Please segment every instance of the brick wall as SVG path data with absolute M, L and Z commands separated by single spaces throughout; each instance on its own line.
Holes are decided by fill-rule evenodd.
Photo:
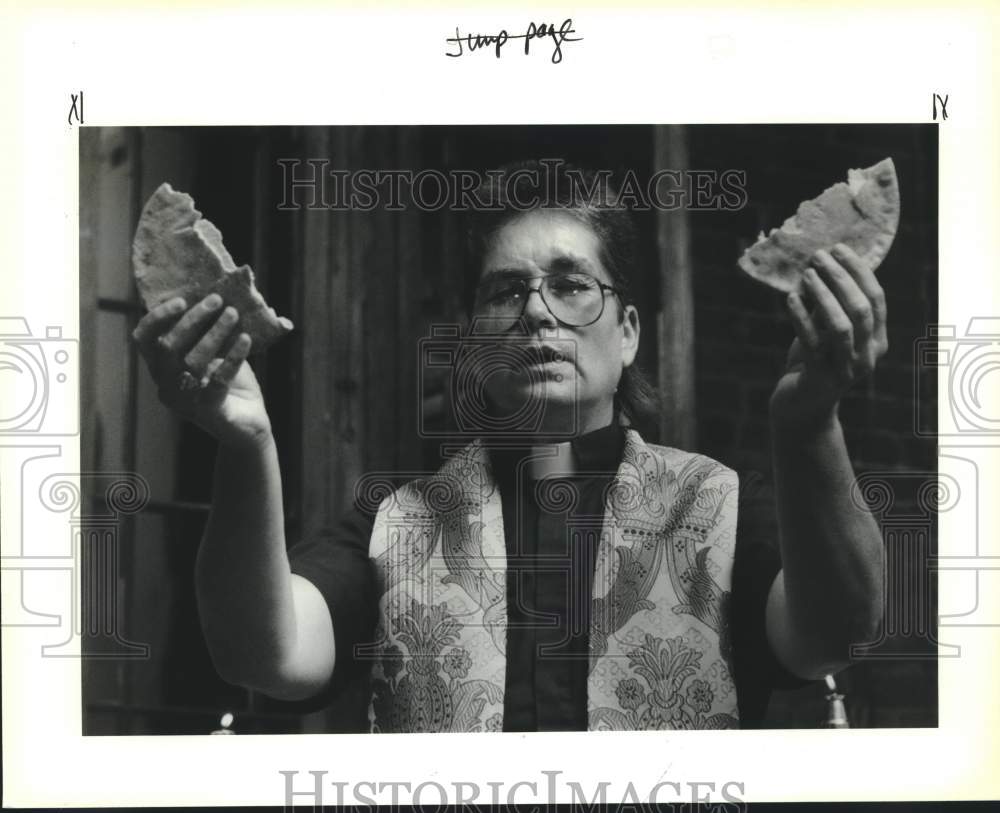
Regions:
M 887 529 L 902 513 L 923 514 L 913 525 L 928 529 L 929 545 L 934 542 L 934 514 L 919 507 L 916 489 L 901 487 L 921 480 L 908 475 L 924 472 L 928 479 L 936 468 L 935 441 L 914 435 L 914 344 L 937 318 L 937 131 L 933 126 L 699 126 L 688 128 L 691 169 L 745 169 L 749 203 L 738 212 L 691 212 L 692 247 L 695 270 L 698 444 L 701 451 L 737 467 L 771 473 L 767 445 L 767 399 L 783 368 L 785 353 L 794 335 L 781 295 L 743 276 L 735 261 L 760 232 L 780 225 L 802 200 L 813 197 L 835 181 L 845 179 L 848 167 L 865 167 L 891 155 L 900 181 L 902 215 L 896 242 L 877 274 L 887 294 L 889 350 L 873 376 L 842 401 L 841 418 L 858 475 L 877 475 L 895 494 L 892 512 L 881 518 Z M 936 663 L 925 659 L 931 648 L 927 637 L 892 635 L 875 653 L 897 657 L 863 660 L 838 678 L 848 693 L 848 710 L 855 725 L 903 726 L 936 725 Z M 776 692 L 771 704 L 768 725 L 811 725 L 824 714 L 823 687 L 819 683 L 795 692 Z M 918 579 L 926 573 L 926 562 L 906 561 L 902 578 Z M 913 559 L 914 550 L 904 538 L 890 554 Z M 923 392 L 921 408 L 933 415 L 933 392 Z M 933 616 L 934 605 L 924 590 L 925 605 L 912 611 Z

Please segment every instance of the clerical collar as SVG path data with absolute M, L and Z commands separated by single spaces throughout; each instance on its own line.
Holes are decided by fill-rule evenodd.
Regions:
M 527 463 L 528 468 L 523 471 L 532 479 L 555 476 L 569 476 L 580 473 L 616 472 L 621 461 L 625 443 L 625 431 L 615 414 L 611 424 L 576 437 L 567 442 L 545 444 L 539 447 L 512 449 L 495 449 L 490 452 L 495 470 L 502 476 L 511 474 L 518 465 Z
M 609 425 L 577 437 L 571 441 L 579 470 L 584 472 L 605 471 L 616 472 L 621 462 L 625 444 L 625 431 L 616 414 Z

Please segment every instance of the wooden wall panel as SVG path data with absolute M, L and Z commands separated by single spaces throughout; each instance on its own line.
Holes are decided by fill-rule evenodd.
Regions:
M 428 466 L 418 430 L 419 340 L 428 333 L 431 320 L 425 310 L 428 302 L 441 294 L 426 256 L 428 222 L 439 228 L 439 220 L 405 202 L 405 208 L 395 212 L 380 205 L 372 210 L 304 210 L 295 214 L 302 222 L 298 302 L 302 323 L 302 424 L 301 501 L 302 535 L 309 536 L 333 525 L 352 503 L 356 481 L 364 472 L 414 470 Z M 424 158 L 420 128 L 353 127 L 349 128 L 305 128 L 300 157 L 330 159 L 330 169 L 422 169 Z
M 656 226 L 660 281 L 660 307 L 657 320 L 659 349 L 658 360 L 658 384 L 662 400 L 660 428 L 660 443 L 684 449 L 696 449 L 696 431 L 694 349 L 695 329 L 690 234 L 687 211 L 683 207 L 672 211 L 658 210 Z M 656 126 L 654 136 L 654 169 L 686 170 L 688 162 L 685 130 L 681 125 Z
M 302 448 L 301 475 L 302 533 L 307 538 L 332 527 L 350 503 L 347 497 L 363 466 L 358 424 L 360 413 L 356 404 L 357 393 L 349 384 L 357 380 L 357 352 L 361 326 L 360 267 L 364 261 L 364 235 L 355 233 L 350 212 L 304 209 L 297 213 L 302 223 L 302 281 L 300 306 L 302 339 Z M 350 153 L 350 133 L 341 129 L 307 128 L 303 142 L 305 156 L 344 156 Z
M 399 312 L 396 254 L 398 212 L 387 210 L 385 206 L 377 206 L 371 211 L 351 211 L 354 241 L 352 274 L 355 278 L 355 311 L 357 347 L 355 358 L 361 362 L 354 379 L 347 384 L 354 390 L 362 408 L 356 411 L 357 430 L 364 443 L 365 468 L 369 471 L 395 471 L 399 432 L 397 415 L 400 350 L 398 342 Z M 349 160 L 350 169 L 395 167 L 394 133 L 386 128 L 361 127 L 352 129 L 353 148 Z
M 391 390 L 395 393 L 397 434 L 394 466 L 400 470 L 417 470 L 424 462 L 418 427 L 419 395 L 419 340 L 429 332 L 423 306 L 431 296 L 427 263 L 424 252 L 424 225 L 427 219 L 424 213 L 410 205 L 405 211 L 396 213 L 394 264 L 392 274 L 397 313 L 397 350 L 395 354 L 397 370 L 395 381 L 391 383 Z M 422 159 L 420 127 L 400 127 L 395 132 L 395 153 L 399 165 L 421 169 Z M 390 392 L 390 382 L 384 382 L 385 390 Z

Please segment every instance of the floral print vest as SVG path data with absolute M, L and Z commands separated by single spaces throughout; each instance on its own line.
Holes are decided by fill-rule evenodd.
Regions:
M 709 729 L 738 727 L 737 697 L 731 670 L 731 643 L 728 614 L 737 519 L 737 474 L 708 457 L 646 443 L 629 428 L 621 464 L 607 494 L 591 603 L 588 711 L 589 729 Z M 448 460 L 435 475 L 403 485 L 380 503 L 369 546 L 380 584 L 380 615 L 375 644 L 367 649 L 373 664 L 369 717 L 373 732 L 425 732 L 502 730 L 504 702 L 507 605 L 504 527 L 500 497 L 484 445 L 475 441 Z

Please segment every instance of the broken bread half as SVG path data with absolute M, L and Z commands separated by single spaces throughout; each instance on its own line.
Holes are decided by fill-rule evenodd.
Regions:
M 183 296 L 189 308 L 214 291 L 221 296 L 225 304 L 234 307 L 240 316 L 232 337 L 246 331 L 252 340 L 251 353 L 261 352 L 294 328 L 292 322 L 269 307 L 255 286 L 253 272 L 248 265 L 237 266 L 224 246 L 221 232 L 197 210 L 190 195 L 175 190 L 167 183 L 162 183 L 150 198 L 143 209 L 133 242 L 132 255 L 134 275 L 139 292 L 148 310 L 176 296 Z
M 739 267 L 753 278 L 786 293 L 801 292 L 803 273 L 816 251 L 831 248 L 837 243 L 844 243 L 856 252 L 873 270 L 882 262 L 894 240 L 900 215 L 900 200 L 895 167 L 890 157 L 866 169 L 849 169 L 847 182 L 836 183 L 814 199 L 801 203 L 796 214 L 766 236 L 762 233 L 756 243 L 745 251 L 738 261 Z

